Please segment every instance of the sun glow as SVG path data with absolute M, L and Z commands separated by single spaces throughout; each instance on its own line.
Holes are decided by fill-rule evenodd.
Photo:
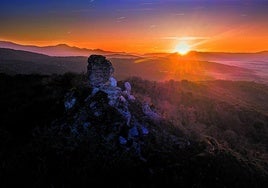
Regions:
M 179 53 L 181 55 L 186 55 L 191 49 L 189 45 L 185 42 L 181 42 L 175 47 L 175 51 Z

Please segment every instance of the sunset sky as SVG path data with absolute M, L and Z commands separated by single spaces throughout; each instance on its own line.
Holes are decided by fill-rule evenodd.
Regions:
M 172 52 L 177 44 L 184 42 L 191 46 L 191 50 L 205 51 L 250 52 L 268 50 L 268 0 L 67 0 L 63 1 L 49 0 L 1 0 L 0 13 L 0 40 L 7 40 L 23 44 L 46 45 L 52 45 L 60 43 L 65 43 L 74 46 L 89 48 L 94 49 L 99 48 L 104 50 L 134 52 Z

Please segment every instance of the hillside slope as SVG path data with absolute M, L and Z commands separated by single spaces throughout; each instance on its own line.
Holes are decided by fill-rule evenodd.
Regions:
M 178 82 L 156 83 L 135 78 L 126 80 L 133 85 L 133 93 L 138 101 L 130 104 L 129 109 L 134 116 L 147 127 L 149 134 L 140 138 L 142 159 L 133 149 L 127 150 L 127 146 L 122 146 L 113 137 L 109 137 L 109 133 L 118 134 L 114 129 L 120 122 L 124 122 L 113 108 L 106 109 L 105 113 L 112 115 L 102 121 L 91 114 L 90 107 L 84 101 L 90 93 L 90 88 L 84 84 L 84 76 L 67 74 L 62 76 L 43 76 L 31 75 L 10 77 L 12 76 L 1 75 L 0 83 L 1 87 L 1 109 L 0 127 L 1 137 L 1 165 L 0 176 L 4 186 L 18 185 L 43 186 L 82 186 L 95 184 L 122 187 L 128 185 L 134 187 L 161 187 L 165 186 L 198 187 L 214 186 L 219 187 L 267 187 L 267 145 L 265 149 L 267 130 L 267 116 L 262 113 L 268 109 L 256 107 L 256 111 L 249 111 L 242 105 L 240 111 L 233 107 L 223 98 L 213 98 L 206 93 L 211 85 L 221 87 L 227 84 L 237 86 L 237 90 L 248 94 L 248 89 L 243 88 L 251 88 L 251 92 L 262 90 L 264 95 L 268 87 L 254 83 L 224 82 L 207 82 L 203 83 L 185 82 Z M 84 108 L 89 108 L 90 127 L 78 129 L 79 136 L 66 126 L 64 130 L 60 125 L 65 122 L 72 125 Z M 148 119 L 141 110 L 145 100 L 164 118 L 156 121 Z M 74 109 L 66 112 L 64 108 L 64 103 L 68 91 L 74 92 L 78 102 Z M 176 115 L 172 113 L 172 104 L 180 106 Z M 105 106 L 105 95 L 100 95 L 98 99 Z M 237 125 L 236 115 L 244 125 Z M 255 99 L 243 98 L 250 103 L 254 103 Z M 225 88 L 226 92 L 232 93 L 234 89 Z M 245 134 L 249 129 L 251 134 Z M 210 128 L 205 130 L 204 125 Z M 119 82 L 120 87 L 124 82 Z M 221 105 L 219 110 L 215 109 Z
M 164 81 L 172 79 L 175 80 L 181 80 L 185 79 L 194 81 L 205 80 L 223 79 L 226 80 L 241 80 L 265 82 L 264 78 L 258 76 L 255 71 L 249 69 L 212 62 L 194 60 L 190 60 L 174 55 L 154 58 L 129 56 L 127 55 L 113 54 L 108 56 L 116 68 L 115 76 L 120 79 L 125 79 L 131 76 L 137 76 L 149 80 L 160 81 Z M 42 74 L 46 75 L 53 74 L 62 74 L 68 72 L 79 73 L 86 72 L 85 67 L 86 57 L 55 57 L 23 51 L 8 49 L 0 49 L 0 72 L 10 74 Z

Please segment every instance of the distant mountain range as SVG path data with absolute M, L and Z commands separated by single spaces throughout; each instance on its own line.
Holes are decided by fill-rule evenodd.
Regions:
M 222 61 L 240 61 L 244 60 L 249 61 L 264 61 L 262 60 L 268 61 L 268 51 L 264 51 L 252 53 L 242 53 L 214 52 L 204 52 L 192 51 L 187 54 L 188 55 L 182 56 L 181 56 L 177 53 L 147 53 L 142 56 L 147 57 L 154 57 L 159 58 L 164 57 L 180 57 L 184 59 L 192 60 L 209 61 L 217 62 Z
M 4 48 L 0 48 L 0 72 L 10 74 L 46 74 L 44 75 L 51 74 L 62 74 L 68 72 L 85 72 L 86 68 L 87 57 L 55 57 L 26 51 L 9 49 Z
M 117 56 L 131 58 L 129 54 L 122 52 L 116 52 L 106 51 L 99 49 L 95 49 L 79 48 L 74 46 L 70 46 L 66 44 L 60 44 L 53 46 L 43 46 L 25 45 L 17 44 L 12 42 L 6 41 L 0 41 L 0 48 L 7 48 L 16 50 L 20 50 L 32 52 L 51 56 L 65 56 L 63 57 L 70 56 L 88 56 L 92 54 L 98 54 L 108 56 L 112 55 L 113 56 Z
M 123 52 L 117 52 L 107 51 L 100 49 L 93 49 L 81 48 L 73 46 L 70 46 L 66 44 L 60 44 L 53 46 L 41 46 L 27 45 L 23 45 L 8 41 L 0 41 L 0 48 L 7 48 L 17 50 L 27 51 L 46 55 L 53 56 L 64 56 L 62 57 L 71 56 L 85 56 L 87 57 L 92 54 L 97 54 L 102 55 L 113 58 L 127 58 L 150 57 L 150 58 L 157 57 L 180 56 L 179 54 L 175 53 L 156 53 L 134 54 Z M 237 53 L 215 52 L 202 52 L 192 51 L 182 58 L 186 59 L 210 61 L 223 60 L 237 60 L 248 59 L 246 60 L 252 59 L 257 60 L 261 59 L 263 60 L 265 56 L 268 60 L 268 51 L 264 51 L 255 53 Z
M 117 68 L 115 74 L 117 78 L 124 79 L 131 76 L 137 76 L 149 80 L 163 81 L 172 79 L 177 80 L 187 79 L 188 80 L 211 80 L 215 79 L 234 80 L 242 80 L 255 81 L 264 83 L 268 83 L 268 52 L 266 51 L 255 53 L 234 53 L 212 52 L 199 52 L 193 51 L 182 57 L 177 53 L 151 53 L 136 55 L 138 54 L 130 54 L 123 52 L 113 52 L 97 49 L 93 50 L 69 46 L 65 44 L 61 44 L 54 46 L 47 46 L 43 47 L 23 45 L 10 42 L 0 42 L 0 72 L 11 74 L 62 74 L 68 72 L 73 72 L 80 73 L 86 71 L 87 58 L 93 54 L 105 55 L 113 64 Z

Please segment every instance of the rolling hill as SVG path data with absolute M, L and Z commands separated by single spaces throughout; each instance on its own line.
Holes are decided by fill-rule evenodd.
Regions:
M 17 50 L 27 51 L 52 56 L 88 56 L 91 54 L 109 55 L 113 54 L 123 55 L 121 56 L 127 55 L 129 55 L 123 52 L 112 52 L 99 49 L 95 49 L 79 48 L 74 46 L 70 46 L 66 44 L 60 44 L 53 46 L 43 46 L 25 45 L 17 44 L 12 42 L 6 41 L 0 41 L 0 48 L 7 48 Z
M 1 100 L 0 111 L 0 154 L 0 175 L 3 187 L 10 187 L 20 185 L 33 185 L 39 187 L 61 187 L 91 185 L 95 183 L 117 187 L 144 187 L 267 187 L 267 159 L 267 135 L 268 131 L 267 122 L 267 98 L 268 86 L 251 82 L 211 81 L 201 82 L 181 81 L 155 82 L 134 78 L 126 80 L 132 85 L 133 94 L 136 98 L 135 102 L 130 103 L 129 110 L 132 115 L 132 122 L 141 122 L 136 126 L 145 125 L 149 131 L 149 135 L 136 136 L 134 140 L 140 147 L 130 142 L 125 146 L 117 141 L 118 135 L 124 135 L 125 129 L 118 131 L 119 127 L 124 127 L 125 119 L 120 116 L 115 108 L 106 105 L 106 95 L 98 94 L 87 102 L 91 89 L 86 84 L 84 75 L 69 74 L 48 76 L 34 75 L 18 75 L 12 76 L 0 74 L 0 96 Z M 150 100 L 150 108 L 161 115 L 162 119 L 157 121 L 149 119 L 141 109 L 144 100 Z M 72 91 L 78 102 L 72 109 L 67 111 L 64 107 L 67 94 Z M 105 118 L 95 117 L 96 110 L 104 113 Z M 144 159 L 137 156 L 139 149 Z M 118 85 L 123 85 L 125 81 L 120 81 Z
M 115 66 L 118 71 L 115 72 L 115 76 L 120 79 L 124 79 L 131 76 L 138 76 L 148 80 L 163 81 L 172 79 L 175 80 L 181 80 L 185 79 L 190 80 L 212 80 L 216 79 L 237 80 L 258 81 L 263 82 L 262 78 L 260 77 L 252 70 L 236 66 L 222 64 L 214 62 L 194 60 L 190 60 L 184 57 L 179 56 L 175 54 L 172 54 L 165 57 L 142 57 L 118 54 L 112 54 L 107 56 Z M 86 71 L 85 69 L 88 57 L 82 56 L 56 57 L 25 51 L 2 48 L 0 50 L 0 72 L 10 74 L 62 74 L 68 72 L 81 73 Z

